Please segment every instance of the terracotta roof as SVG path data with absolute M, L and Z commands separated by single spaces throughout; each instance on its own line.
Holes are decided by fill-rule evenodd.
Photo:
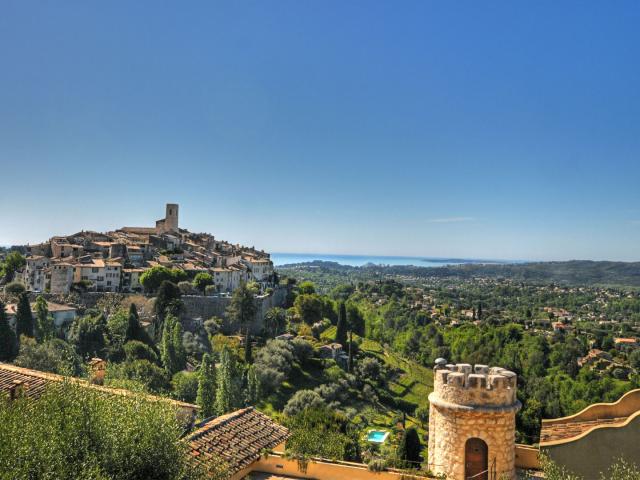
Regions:
M 247 467 L 252 463 L 259 459 L 264 449 L 272 449 L 285 441 L 289 435 L 288 429 L 280 425 L 252 407 L 248 407 L 213 419 L 207 422 L 189 436 L 188 441 L 192 456 L 197 462 L 206 463 L 208 459 L 221 459 L 226 462 L 230 476 Z
M 72 377 L 65 377 L 61 375 L 24 368 L 13 365 L 0 362 L 0 397 L 8 395 L 15 381 L 21 381 L 24 387 L 24 394 L 30 398 L 38 398 L 44 391 L 47 385 L 60 383 L 66 380 L 108 394 L 127 397 L 142 395 L 150 401 L 165 401 L 179 408 L 185 408 L 194 411 L 199 408 L 195 405 L 191 404 L 153 395 L 132 392 L 128 390 L 94 385 L 84 380 Z
M 620 424 L 627 420 L 627 417 L 623 417 L 619 418 L 607 418 L 576 422 L 572 422 L 553 424 L 543 424 L 540 436 L 541 443 L 554 442 L 575 437 L 595 427 L 604 425 L 611 426 Z

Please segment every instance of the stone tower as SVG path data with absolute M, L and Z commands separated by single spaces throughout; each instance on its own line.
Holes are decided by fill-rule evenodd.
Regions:
M 179 228 L 178 216 L 179 204 L 166 204 L 165 227 L 166 231 L 171 232 L 178 232 Z
M 434 390 L 429 396 L 430 406 L 428 456 L 429 469 L 434 473 L 445 474 L 448 480 L 498 480 L 515 478 L 515 414 L 522 407 L 516 396 L 517 377 L 515 373 L 499 367 L 490 368 L 486 365 L 446 364 L 446 360 L 438 359 L 434 371 Z

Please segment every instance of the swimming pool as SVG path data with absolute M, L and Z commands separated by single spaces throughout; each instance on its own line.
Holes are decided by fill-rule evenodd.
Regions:
M 372 443 L 384 443 L 388 436 L 389 436 L 389 432 L 388 431 L 376 430 L 370 430 L 367 435 L 367 441 L 371 442 Z

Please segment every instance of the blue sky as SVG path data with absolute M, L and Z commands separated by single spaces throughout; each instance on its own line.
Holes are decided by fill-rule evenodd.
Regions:
M 0 10 L 0 244 L 34 242 L 83 229 L 107 230 L 125 225 L 150 225 L 164 214 L 164 202 L 180 202 L 182 227 L 274 251 L 531 259 L 640 259 L 640 2 L 506 1 L 273 1 L 185 2 L 3 1 Z

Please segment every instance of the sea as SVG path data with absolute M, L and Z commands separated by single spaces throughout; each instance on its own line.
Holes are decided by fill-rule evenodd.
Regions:
M 289 264 L 304 263 L 316 261 L 320 261 L 335 262 L 342 265 L 355 266 L 361 266 L 369 264 L 395 266 L 406 265 L 424 267 L 439 267 L 447 265 L 476 264 L 494 264 L 521 263 L 511 260 L 477 259 L 449 258 L 423 257 L 397 256 L 348 255 L 329 254 L 283 253 L 272 253 L 271 258 L 275 266 L 280 266 Z

